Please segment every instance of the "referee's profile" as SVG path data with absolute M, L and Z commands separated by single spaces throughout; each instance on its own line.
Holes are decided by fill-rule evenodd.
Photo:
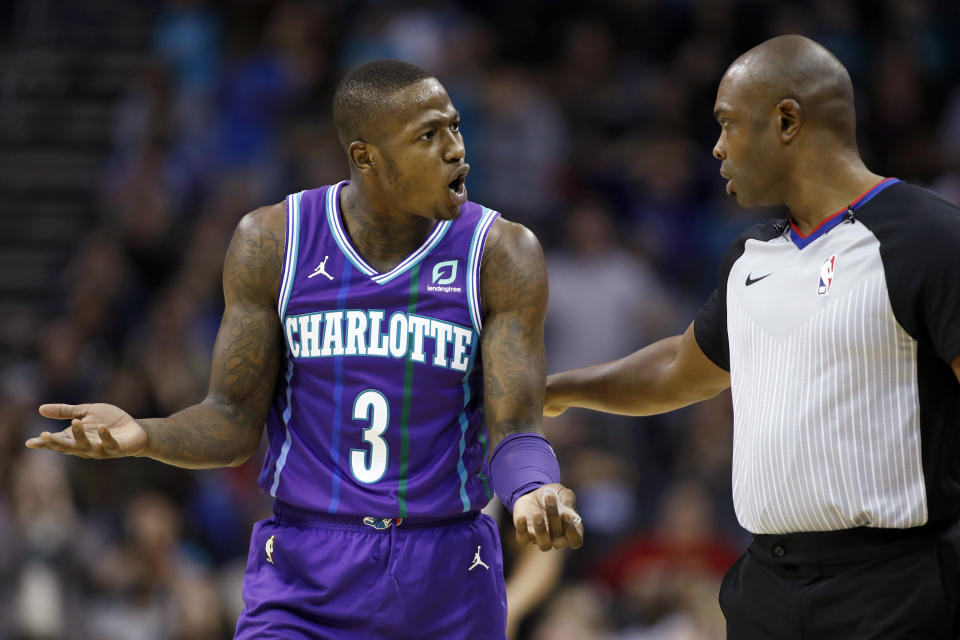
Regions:
M 860 158 L 856 142 L 853 87 L 845 66 L 822 46 L 802 36 L 781 36 L 760 44 L 735 60 L 721 79 L 713 112 L 722 130 L 713 151 L 730 194 L 743 206 L 786 205 L 790 215 L 749 229 L 730 246 L 721 262 L 718 285 L 685 333 L 655 343 L 616 361 L 548 376 L 544 414 L 556 415 L 573 406 L 636 416 L 661 413 L 707 399 L 730 386 L 734 405 L 733 495 L 738 521 L 753 534 L 753 543 L 726 575 L 719 593 L 729 639 L 829 639 L 899 638 L 954 639 L 960 637 L 960 322 L 960 210 L 926 190 L 870 171 Z

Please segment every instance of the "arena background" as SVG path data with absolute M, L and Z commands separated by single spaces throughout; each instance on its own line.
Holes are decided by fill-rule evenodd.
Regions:
M 269 513 L 269 502 L 254 489 L 260 457 L 236 469 L 190 472 L 143 460 L 87 462 L 24 449 L 24 438 L 55 426 L 35 414 L 41 401 L 110 401 L 141 417 L 164 415 L 204 397 L 211 348 L 221 311 L 220 267 L 231 231 L 243 213 L 292 192 L 346 178 L 346 163 L 330 126 L 330 93 L 346 68 L 371 58 L 396 57 L 421 65 L 442 79 L 463 117 L 471 197 L 534 229 L 546 249 L 551 282 L 547 345 L 549 371 L 606 360 L 683 329 L 714 284 L 718 256 L 740 229 L 776 211 L 744 211 L 726 197 L 711 150 L 719 132 L 711 114 L 717 83 L 734 57 L 774 34 L 802 33 L 828 46 L 849 68 L 856 87 L 861 151 L 873 171 L 919 183 L 960 204 L 960 5 L 950 0 L 769 2 L 666 0 L 403 2 L 343 0 L 333 2 L 65 0 L 8 0 L 0 4 L 0 621 L 0 639 L 140 640 L 229 638 L 240 605 L 239 587 L 251 523 Z M 629 420 L 576 412 L 545 423 L 589 529 L 584 549 L 546 559 L 507 547 L 512 582 L 531 614 L 510 631 L 514 637 L 543 639 L 722 639 L 724 624 L 715 600 L 721 576 L 747 542 L 732 513 L 730 490 L 731 409 L 727 396 L 665 417 Z

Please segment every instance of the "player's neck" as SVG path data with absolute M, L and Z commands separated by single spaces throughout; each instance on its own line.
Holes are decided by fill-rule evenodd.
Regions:
M 797 178 L 793 182 L 796 186 L 786 199 L 786 204 L 790 211 L 790 215 L 800 232 L 806 234 L 814 230 L 827 218 L 843 209 L 884 178 L 869 170 L 855 153 L 824 156 L 797 171 Z
M 361 190 L 348 183 L 342 190 L 340 196 L 340 209 L 343 223 L 353 245 L 370 265 L 382 272 L 388 271 L 419 247 L 429 234 L 436 221 L 423 217 L 408 215 L 393 215 L 380 211 L 376 204 L 365 198 Z

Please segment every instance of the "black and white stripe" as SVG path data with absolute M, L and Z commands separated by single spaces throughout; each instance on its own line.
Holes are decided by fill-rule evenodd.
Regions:
M 897 528 L 923 525 L 927 516 L 920 450 L 920 429 L 916 383 L 916 343 L 895 322 L 882 279 L 873 278 L 813 316 L 786 339 L 775 339 L 764 331 L 733 295 L 728 301 L 732 385 L 735 410 L 733 484 L 735 507 L 742 526 L 756 533 L 834 530 L 866 525 Z M 867 313 L 867 309 L 884 309 L 883 315 Z

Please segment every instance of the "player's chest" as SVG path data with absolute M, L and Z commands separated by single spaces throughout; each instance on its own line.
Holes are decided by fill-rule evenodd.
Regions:
M 477 337 L 471 325 L 465 297 L 453 291 L 431 291 L 420 289 L 415 268 L 413 274 L 396 278 L 387 283 L 378 283 L 359 273 L 348 274 L 335 286 L 336 279 L 311 287 L 294 287 L 282 323 L 287 350 L 296 366 L 320 374 L 337 369 L 339 362 L 350 362 L 349 366 L 358 370 L 401 370 L 408 362 L 432 371 L 451 372 L 458 377 L 469 370 L 477 345 Z

